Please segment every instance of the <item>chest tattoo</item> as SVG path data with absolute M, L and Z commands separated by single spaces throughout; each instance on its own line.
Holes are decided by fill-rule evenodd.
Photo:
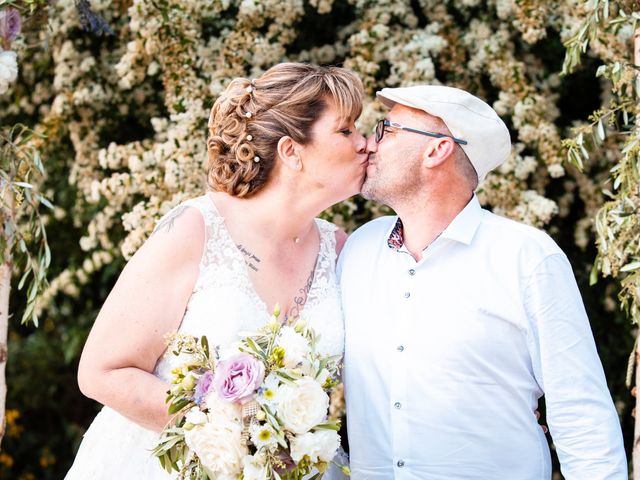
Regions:
M 238 244 L 237 247 L 239 251 L 243 254 L 245 262 L 249 268 L 250 268 L 255 272 L 259 272 L 259 265 L 261 261 L 257 256 L 246 249 L 242 244 Z
M 304 286 L 298 290 L 299 295 L 294 296 L 293 304 L 289 311 L 285 316 L 285 320 L 292 318 L 298 318 L 308 298 L 308 295 L 311 289 L 313 282 L 315 271 L 315 269 L 311 271 L 311 272 Z

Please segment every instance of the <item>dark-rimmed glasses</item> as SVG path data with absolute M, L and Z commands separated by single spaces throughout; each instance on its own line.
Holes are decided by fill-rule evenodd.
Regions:
M 376 126 L 375 133 L 375 137 L 376 143 L 379 143 L 382 139 L 384 135 L 386 127 L 390 127 L 395 128 L 402 130 L 420 134 L 436 138 L 441 138 L 446 137 L 450 138 L 455 142 L 461 145 L 466 145 L 467 141 L 448 135 L 434 132 L 430 132 L 419 130 L 399 124 L 400 123 L 393 122 L 387 119 L 381 119 Z

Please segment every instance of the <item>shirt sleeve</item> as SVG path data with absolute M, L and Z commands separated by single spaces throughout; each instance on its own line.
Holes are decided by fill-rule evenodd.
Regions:
M 536 379 L 544 391 L 547 411 L 547 419 L 561 465 L 561 472 L 567 480 L 600 479 L 628 479 L 628 472 L 619 420 L 610 395 L 584 306 L 570 265 L 565 255 L 559 252 L 545 258 L 526 281 L 524 292 L 524 305 L 533 331 L 532 354 Z

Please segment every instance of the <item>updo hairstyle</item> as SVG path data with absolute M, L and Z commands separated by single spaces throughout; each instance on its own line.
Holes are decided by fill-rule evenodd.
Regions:
M 354 120 L 361 114 L 363 90 L 362 83 L 354 73 L 340 67 L 327 67 L 296 63 L 283 63 L 270 68 L 257 80 L 235 78 L 216 101 L 211 111 L 208 125 L 209 135 L 207 142 L 208 159 L 207 178 L 210 188 L 239 197 L 247 197 L 258 191 L 267 181 L 275 163 L 278 140 L 287 135 L 304 146 L 312 141 L 311 129 L 331 101 L 335 104 L 343 120 Z

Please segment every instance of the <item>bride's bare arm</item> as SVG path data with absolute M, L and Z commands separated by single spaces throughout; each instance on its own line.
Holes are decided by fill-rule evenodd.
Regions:
M 169 421 L 165 399 L 169 385 L 152 374 L 158 359 L 166 349 L 165 334 L 177 331 L 196 280 L 204 244 L 204 227 L 201 215 L 195 208 L 181 208 L 160 224 L 156 231 L 129 261 L 101 309 L 85 345 L 80 362 L 78 377 L 80 389 L 87 396 L 114 409 L 144 427 L 158 431 Z

